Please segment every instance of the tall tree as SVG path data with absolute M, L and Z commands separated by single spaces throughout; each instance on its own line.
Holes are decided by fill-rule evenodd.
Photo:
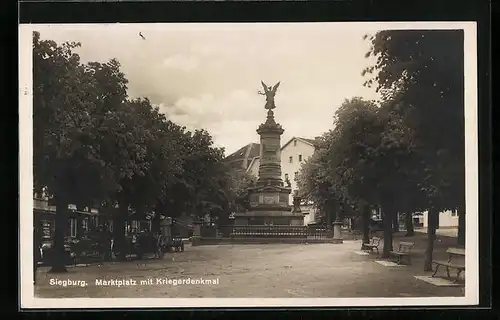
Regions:
M 332 136 L 331 131 L 322 135 L 318 148 L 309 159 L 302 164 L 296 179 L 298 187 L 299 195 L 302 199 L 313 202 L 318 211 L 317 220 L 326 222 L 326 224 L 329 228 L 333 219 L 332 215 L 334 208 L 333 204 L 339 200 L 333 192 L 332 183 L 329 178 L 329 161 L 327 157 Z
M 425 269 L 429 271 L 431 263 L 436 220 L 433 216 L 444 210 L 459 209 L 460 214 L 464 215 L 465 195 L 465 174 L 464 89 L 463 30 L 391 30 L 378 32 L 370 38 L 372 47 L 366 56 L 377 56 L 376 64 L 363 72 L 372 75 L 367 81 L 366 86 L 376 85 L 384 100 L 397 102 L 393 111 L 399 114 L 407 127 L 413 131 L 413 141 L 421 162 L 425 164 L 419 183 L 420 187 L 426 194 L 429 213 L 429 245 L 427 251 Z M 463 234 L 460 234 L 458 241 L 463 243 Z M 459 230 L 464 230 L 462 225 Z
M 378 202 L 375 192 L 376 188 L 376 177 L 370 167 L 370 163 L 373 159 L 375 151 L 379 143 L 382 129 L 378 120 L 378 108 L 374 102 L 356 97 L 350 100 L 346 99 L 339 109 L 335 112 L 334 126 L 335 143 L 329 148 L 330 170 L 330 179 L 335 182 L 336 189 L 341 191 L 346 199 L 350 199 L 361 212 L 363 236 L 363 243 L 369 242 L 369 237 L 370 207 Z
M 92 115 L 96 122 L 97 129 L 99 133 L 99 145 L 100 155 L 108 170 L 109 180 L 113 187 L 107 196 L 107 202 L 113 210 L 114 215 L 113 231 L 116 248 L 122 248 L 124 241 L 125 221 L 128 217 L 134 194 L 133 177 L 144 176 L 150 164 L 147 160 L 147 151 L 146 144 L 148 137 L 148 131 L 133 104 L 127 100 L 127 85 L 128 81 L 120 70 L 120 64 L 115 58 L 105 63 L 91 62 L 86 65 L 87 70 L 93 75 L 97 97 Z M 113 209 L 118 205 L 118 210 Z
M 126 183 L 132 195 L 130 199 L 130 206 L 135 209 L 136 214 L 135 218 L 139 220 L 145 219 L 147 214 L 153 216 L 153 229 L 158 230 L 161 212 L 154 214 L 158 204 L 162 202 L 167 195 L 167 189 L 177 181 L 177 176 L 183 173 L 182 165 L 183 161 L 181 151 L 179 147 L 178 142 L 182 134 L 182 128 L 167 120 L 157 107 L 154 109 L 148 99 L 136 99 L 129 102 L 135 116 L 145 129 L 145 137 L 144 146 L 146 150 L 146 154 L 144 160 L 147 165 L 143 175 L 137 174 L 130 179 Z
M 336 113 L 335 126 L 336 145 L 331 150 L 329 159 L 337 159 L 329 164 L 334 169 L 331 176 L 337 187 L 344 194 L 346 199 L 354 200 L 365 214 L 364 224 L 368 223 L 366 218 L 369 207 L 381 205 L 383 210 L 384 227 L 384 256 L 388 256 L 392 246 L 393 221 L 398 210 L 398 201 L 395 201 L 400 193 L 402 185 L 408 184 L 408 172 L 404 170 L 402 164 L 410 158 L 411 152 L 411 133 L 404 126 L 398 117 L 388 112 L 385 104 L 379 107 L 373 102 L 364 100 L 360 98 L 353 98 L 345 101 Z M 366 242 L 367 236 L 365 231 L 364 237 Z
M 226 193 L 227 193 L 230 205 L 230 210 L 236 212 L 243 211 L 248 208 L 248 202 L 249 188 L 254 187 L 257 180 L 257 177 L 253 175 L 242 170 L 237 170 L 227 167 L 227 177 L 228 181 Z
M 96 124 L 91 114 L 95 106 L 94 76 L 81 64 L 79 56 L 72 51 L 81 45 L 75 42 L 59 45 L 53 41 L 40 39 L 40 32 L 33 32 L 33 60 L 34 88 L 33 107 L 34 171 L 35 187 L 47 187 L 56 206 L 56 214 L 54 244 L 54 255 L 51 272 L 66 272 L 64 258 L 65 258 L 64 241 L 67 224 L 67 212 L 69 204 L 90 203 L 92 198 L 98 197 L 99 188 L 94 187 L 102 184 L 104 164 L 100 158 L 97 140 Z
M 368 242 L 369 225 L 371 207 L 382 206 L 384 214 L 384 256 L 387 256 L 392 248 L 393 221 L 397 212 L 406 204 L 396 200 L 403 190 L 412 190 L 411 172 L 405 169 L 404 164 L 410 161 L 412 153 L 411 133 L 396 114 L 389 112 L 387 105 L 378 106 L 373 102 L 356 97 L 345 101 L 335 113 L 334 124 L 334 129 L 327 134 L 323 148 L 312 158 L 314 162 L 305 164 L 301 171 L 299 187 L 308 194 L 313 194 L 319 202 L 326 202 L 325 193 L 310 193 L 316 186 L 327 185 L 325 190 L 329 190 L 328 196 L 334 195 L 334 201 L 342 206 L 345 214 L 347 208 L 353 208 L 362 217 L 363 227 L 363 243 Z
M 214 215 L 229 214 L 227 208 L 229 204 L 229 200 L 228 196 L 224 190 L 227 190 L 229 182 L 226 175 L 227 169 L 223 162 L 224 154 L 224 149 L 213 146 L 213 139 L 207 131 L 203 130 L 196 130 L 191 137 L 195 152 L 190 155 L 194 157 L 191 160 L 197 159 L 195 163 L 191 163 L 191 167 L 197 177 L 193 184 L 196 195 L 195 198 L 195 214 L 200 216 L 209 215 Z
M 224 191 L 227 186 L 228 181 L 226 176 L 227 170 L 222 162 L 223 156 L 223 149 L 214 147 L 212 138 L 208 132 L 204 130 L 196 130 L 193 132 L 184 132 L 178 142 L 179 150 L 183 160 L 182 165 L 182 173 L 176 175 L 176 181 L 168 187 L 166 193 L 167 195 L 162 204 L 162 209 L 171 215 L 176 216 L 183 212 L 192 215 L 202 216 L 216 212 L 220 215 L 223 212 L 227 213 L 228 199 L 228 195 Z

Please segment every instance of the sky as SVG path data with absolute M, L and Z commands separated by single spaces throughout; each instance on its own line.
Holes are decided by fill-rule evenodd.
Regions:
M 363 68 L 374 63 L 364 56 L 371 46 L 368 40 L 363 40 L 363 35 L 375 33 L 378 29 L 375 23 L 329 23 L 257 24 L 130 24 L 52 25 L 36 26 L 43 39 L 50 39 L 60 43 L 67 41 L 81 41 L 82 47 L 77 50 L 83 62 L 94 61 L 104 62 L 113 58 L 118 59 L 129 81 L 128 90 L 130 98 L 147 97 L 171 120 L 190 129 L 206 129 L 211 133 L 217 146 L 225 147 L 227 156 L 248 143 L 260 141 L 255 129 L 266 119 L 265 97 L 258 95 L 257 91 L 262 90 L 261 80 L 270 86 L 281 81 L 276 96 L 275 120 L 286 130 L 282 136 L 282 145 L 293 137 L 313 138 L 332 128 L 334 112 L 345 99 L 360 96 L 369 99 L 378 99 L 374 89 L 363 87 L 365 79 L 361 74 Z M 145 36 L 145 40 L 139 36 L 139 31 Z

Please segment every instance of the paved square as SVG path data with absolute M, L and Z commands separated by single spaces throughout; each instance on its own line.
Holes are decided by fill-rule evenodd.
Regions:
M 162 260 L 155 260 L 106 263 L 102 266 L 95 265 L 71 268 L 64 274 L 50 274 L 46 272 L 48 268 L 39 268 L 35 290 L 36 297 L 53 298 L 57 297 L 74 298 L 78 297 L 109 298 L 243 298 L 279 298 L 314 297 L 330 298 L 345 297 L 412 297 L 447 296 L 464 296 L 460 288 L 440 287 L 415 279 L 413 275 L 422 274 L 422 265 L 416 260 L 415 265 L 404 268 L 388 268 L 372 263 L 378 258 L 372 255 L 359 256 L 352 253 L 360 249 L 361 241 L 341 244 L 316 244 L 220 245 L 192 247 L 188 245 L 185 252 L 168 253 Z

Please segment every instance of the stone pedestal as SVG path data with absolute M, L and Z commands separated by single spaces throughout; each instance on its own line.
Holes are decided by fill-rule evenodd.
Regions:
M 163 236 L 170 241 L 172 237 L 172 218 L 170 217 L 165 217 L 164 219 L 160 220 L 160 231 Z
M 343 243 L 343 239 L 341 234 L 341 230 L 342 222 L 340 221 L 336 221 L 332 223 L 333 225 L 333 242 L 336 243 Z
M 201 237 L 201 222 L 199 221 L 193 221 L 193 235 L 191 238 L 191 244 L 192 246 L 196 246 L 199 245 Z
M 257 186 L 263 187 L 264 186 L 283 187 L 284 184 L 281 178 L 281 153 L 280 138 L 284 131 L 281 125 L 275 122 L 274 118 L 274 114 L 272 110 L 268 110 L 266 121 L 258 127 L 257 132 L 260 137 L 260 155 L 259 174 L 257 184 Z M 291 189 L 288 193 L 290 194 Z
M 235 225 L 291 225 L 296 226 L 303 225 L 304 220 L 303 215 L 300 211 L 293 211 L 289 203 L 289 197 L 291 192 L 291 188 L 285 187 L 281 177 L 281 153 L 280 138 L 284 131 L 280 124 L 276 123 L 274 119 L 274 115 L 272 110 L 268 110 L 266 121 L 260 125 L 256 132 L 260 135 L 260 155 L 259 176 L 255 187 L 249 189 L 249 211 L 235 214 Z
M 300 213 L 302 212 L 300 207 L 301 197 L 299 196 L 297 191 L 296 190 L 293 196 L 293 207 L 292 212 L 296 213 Z

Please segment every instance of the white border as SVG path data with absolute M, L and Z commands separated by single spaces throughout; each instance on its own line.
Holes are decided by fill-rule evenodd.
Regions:
M 287 307 L 338 306 L 343 307 L 384 306 L 477 305 L 479 301 L 478 234 L 478 174 L 477 91 L 477 46 L 476 42 L 477 32 L 475 22 L 357 22 L 335 23 L 293 23 L 299 28 L 318 26 L 324 28 L 325 24 L 343 25 L 349 28 L 363 28 L 368 32 L 383 29 L 464 29 L 465 111 L 465 128 L 466 144 L 465 148 L 466 178 L 466 260 L 466 275 L 465 297 L 379 298 L 281 298 L 271 299 L 249 298 L 194 298 L 172 299 L 150 298 L 133 299 L 129 298 L 100 299 L 94 298 L 68 298 L 46 299 L 34 297 L 33 276 L 33 247 L 33 206 L 32 193 L 33 187 L 32 128 L 32 31 L 43 25 L 23 24 L 19 26 L 19 74 L 20 88 L 19 99 L 20 103 L 19 114 L 20 213 L 20 260 L 21 281 L 20 296 L 22 308 L 107 308 L 156 307 L 160 308 L 177 307 Z M 194 27 L 203 27 L 226 28 L 228 24 L 175 24 L 175 28 Z M 98 25 L 67 25 L 57 25 L 57 28 L 90 28 Z M 240 27 L 269 27 L 268 24 L 236 24 Z M 165 28 L 166 24 L 148 24 L 140 27 L 155 28 Z M 107 27 L 119 27 L 123 24 L 112 24 Z

